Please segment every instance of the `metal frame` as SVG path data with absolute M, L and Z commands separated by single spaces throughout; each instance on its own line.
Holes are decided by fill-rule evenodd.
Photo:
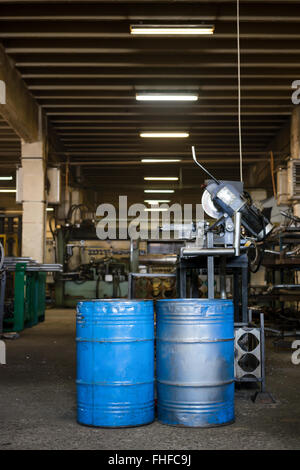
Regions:
M 236 326 L 235 331 L 235 381 L 239 383 L 248 382 L 259 382 L 261 386 L 261 392 L 266 393 L 265 367 L 265 340 L 264 319 L 264 315 L 262 312 L 260 315 L 260 326 L 258 327 L 250 324 L 247 326 Z M 250 373 L 246 371 L 243 373 L 243 369 L 239 366 L 238 362 L 241 357 L 248 352 L 242 349 L 238 344 L 238 340 L 246 333 L 250 333 L 256 337 L 259 342 L 257 346 L 253 350 L 247 353 L 253 355 L 258 359 L 259 363 L 256 369 Z M 243 375 L 252 374 L 255 377 L 244 377 Z
M 45 293 L 46 285 L 46 278 L 47 272 L 62 271 L 62 265 L 56 264 L 40 264 L 29 258 L 22 258 L 6 257 L 4 260 L 3 270 L 1 274 L 0 312 L 0 332 L 20 332 L 25 328 L 34 326 L 45 319 L 46 297 Z M 4 306 L 7 272 L 14 272 L 14 308 L 12 318 L 5 319 L 4 314 Z
M 233 288 L 233 295 L 235 318 L 236 322 L 241 321 L 246 324 L 248 321 L 248 258 L 246 253 L 236 257 L 208 256 L 206 265 L 206 257 L 200 256 L 185 258 L 181 258 L 177 269 L 178 283 L 177 290 L 178 297 L 183 298 L 187 297 L 186 281 L 187 271 L 195 269 L 207 269 L 208 281 L 208 298 L 213 299 L 214 297 L 214 281 L 215 269 L 219 268 L 224 277 L 230 270 L 233 274 L 234 279 Z M 242 311 L 240 316 L 239 299 L 241 298 Z

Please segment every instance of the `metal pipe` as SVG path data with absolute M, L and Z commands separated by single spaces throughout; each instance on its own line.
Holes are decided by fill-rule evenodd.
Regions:
M 226 299 L 226 261 L 225 257 L 221 257 L 220 264 L 220 293 L 221 299 Z
M 193 145 L 192 148 L 192 154 L 194 162 L 210 177 L 213 181 L 219 185 L 220 185 L 220 181 L 215 178 L 206 168 L 197 161 L 197 159 L 195 151 L 195 147 Z
M 235 233 L 234 234 L 234 244 L 235 256 L 240 256 L 240 246 L 241 226 L 241 213 L 239 212 L 235 212 L 234 217 L 234 229 Z
M 300 284 L 277 284 L 279 285 L 274 285 L 269 287 L 268 290 L 269 292 L 276 289 L 295 289 L 300 289 Z
M 289 331 L 284 332 L 282 331 L 267 327 L 266 327 L 263 329 L 267 332 L 269 332 L 279 336 L 286 337 L 292 337 L 300 335 L 300 331 L 299 330 Z
M 201 249 L 197 248 L 186 248 L 186 247 L 181 249 L 181 254 L 183 257 L 196 256 L 223 256 L 221 255 L 228 256 L 234 256 L 235 254 L 235 249 L 233 248 L 210 248 L 212 249 L 206 248 Z
M 261 392 L 264 393 L 265 391 L 266 384 L 265 375 L 265 334 L 264 317 L 264 313 L 260 313 L 260 332 L 261 360 L 261 374 L 262 378 L 261 383 Z
M 156 255 L 158 256 L 152 255 L 143 255 L 139 257 L 139 262 L 140 264 L 151 265 L 175 265 L 178 259 L 177 255 Z
M 131 278 L 132 277 L 139 278 L 158 278 L 156 277 L 163 278 L 175 278 L 176 276 L 176 274 L 172 273 L 130 273 Z

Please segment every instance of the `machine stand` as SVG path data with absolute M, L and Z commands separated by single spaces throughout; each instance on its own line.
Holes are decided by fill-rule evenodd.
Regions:
M 276 401 L 271 394 L 271 393 L 264 391 L 257 391 L 251 398 L 251 401 L 252 399 L 253 403 L 262 404 L 272 404 L 276 403 Z

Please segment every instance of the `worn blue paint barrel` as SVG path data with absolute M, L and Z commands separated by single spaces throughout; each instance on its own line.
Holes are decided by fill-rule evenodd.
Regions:
M 77 306 L 76 338 L 77 348 L 77 418 L 79 423 L 92 426 L 117 427 L 137 426 L 149 423 L 154 420 L 154 323 L 153 302 L 145 300 L 94 300 L 79 302 Z
M 164 424 L 194 427 L 208 427 L 228 424 L 234 422 L 234 329 L 233 302 L 229 300 L 183 299 L 159 300 L 156 305 L 157 319 L 157 368 L 158 420 Z

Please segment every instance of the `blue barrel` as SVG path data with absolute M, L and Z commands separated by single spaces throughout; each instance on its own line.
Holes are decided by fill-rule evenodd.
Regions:
M 157 378 L 158 420 L 164 424 L 194 427 L 208 427 L 228 424 L 234 422 L 234 327 L 233 302 L 229 300 L 183 299 L 166 300 L 158 300 L 156 305 L 157 319 Z
M 77 347 L 77 418 L 79 423 L 92 426 L 111 427 L 123 427 L 143 425 L 152 422 L 154 418 L 154 321 L 153 302 L 145 300 L 90 300 L 77 303 L 76 343 Z

